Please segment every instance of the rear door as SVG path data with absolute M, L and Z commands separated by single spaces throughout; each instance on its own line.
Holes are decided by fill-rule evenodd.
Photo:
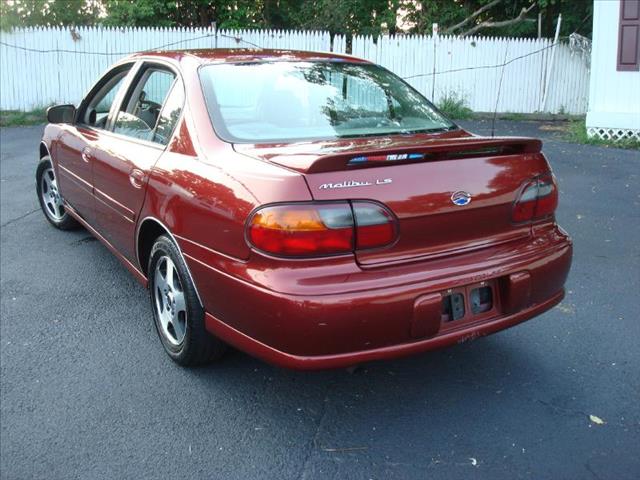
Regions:
M 150 170 L 166 148 L 182 110 L 184 102 L 184 87 L 176 71 L 164 64 L 155 62 L 143 62 L 138 69 L 114 116 L 107 134 L 109 138 L 95 154 L 93 175 L 96 201 L 97 225 L 102 234 L 129 260 L 135 260 L 135 227 L 144 201 L 147 182 Z

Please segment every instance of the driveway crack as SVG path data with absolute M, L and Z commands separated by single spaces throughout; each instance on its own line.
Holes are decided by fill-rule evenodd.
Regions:
M 304 480 L 307 476 L 307 468 L 314 450 L 318 448 L 318 442 L 319 436 L 323 426 L 328 410 L 327 405 L 329 401 L 329 397 L 325 396 L 322 407 L 319 419 L 317 423 L 315 431 L 313 436 L 308 446 L 307 451 L 304 458 L 298 478 Z
M 35 209 L 30 211 L 20 216 L 10 220 L 0 225 L 0 228 L 6 227 L 8 225 L 12 224 L 21 220 L 34 213 L 38 212 L 41 208 L 37 208 Z

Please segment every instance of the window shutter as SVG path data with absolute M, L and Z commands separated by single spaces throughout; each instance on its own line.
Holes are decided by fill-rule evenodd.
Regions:
M 619 33 L 617 68 L 618 71 L 636 71 L 640 70 L 640 0 L 620 0 L 620 10 Z

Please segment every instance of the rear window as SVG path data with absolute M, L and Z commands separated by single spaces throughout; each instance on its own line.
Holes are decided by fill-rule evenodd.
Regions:
M 434 106 L 415 90 L 392 73 L 375 65 L 332 61 L 322 62 L 281 62 L 204 65 L 200 70 L 200 76 L 210 116 L 217 133 L 224 139 L 232 142 L 257 143 L 399 134 L 448 130 L 458 128 L 436 110 Z

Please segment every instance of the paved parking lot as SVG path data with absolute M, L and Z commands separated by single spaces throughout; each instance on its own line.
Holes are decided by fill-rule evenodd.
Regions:
M 42 126 L 1 129 L 0 214 L 1 293 L 0 352 L 1 396 L 0 477 L 8 479 L 218 478 L 233 479 L 397 479 L 420 478 L 467 479 L 638 479 L 640 474 L 640 152 L 567 144 L 536 123 L 498 122 L 498 134 L 545 135 L 545 147 L 562 187 L 559 220 L 575 239 L 575 256 L 565 302 L 541 317 L 491 337 L 410 358 L 366 365 L 352 374 L 344 370 L 310 373 L 275 368 L 236 351 L 212 367 L 189 370 L 176 366 L 165 355 L 155 334 L 146 293 L 117 260 L 85 231 L 61 232 L 50 227 L 38 210 L 33 178 Z M 473 131 L 488 132 L 487 121 L 467 124 Z

